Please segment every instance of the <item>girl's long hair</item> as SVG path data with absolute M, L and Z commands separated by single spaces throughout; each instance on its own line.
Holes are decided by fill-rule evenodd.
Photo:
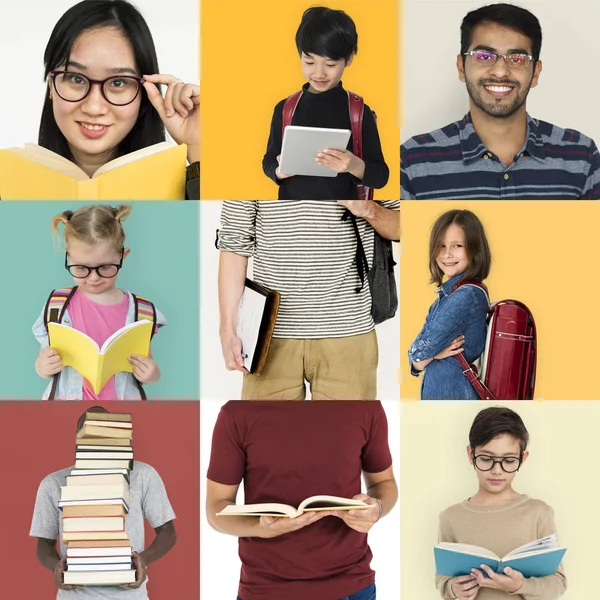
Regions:
M 149 28 L 139 11 L 131 4 L 124 0 L 84 0 L 71 8 L 60 18 L 53 30 L 44 53 L 45 77 L 47 81 L 50 71 L 62 66 L 68 66 L 71 51 L 74 41 L 83 31 L 106 27 L 118 29 L 131 43 L 139 75 L 159 73 L 158 62 L 155 47 Z M 140 89 L 141 101 L 138 118 L 133 128 L 118 146 L 115 158 L 165 140 L 165 130 L 159 115 L 151 104 L 145 91 Z M 40 124 L 38 144 L 73 161 L 68 143 L 58 126 L 54 117 L 49 85 L 47 86 Z

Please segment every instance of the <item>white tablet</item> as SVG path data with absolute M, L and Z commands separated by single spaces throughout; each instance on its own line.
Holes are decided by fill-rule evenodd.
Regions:
M 345 150 L 351 135 L 351 131 L 346 129 L 334 129 L 296 126 L 289 126 L 285 128 L 279 170 L 281 174 L 336 177 L 338 173 L 324 166 L 318 164 L 315 159 L 317 154 L 327 148 Z

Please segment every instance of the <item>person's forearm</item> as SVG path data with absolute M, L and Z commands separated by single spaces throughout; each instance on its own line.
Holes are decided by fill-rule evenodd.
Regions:
M 200 145 L 199 144 L 195 145 L 187 145 L 187 159 L 190 165 L 196 162 L 200 162 Z
M 367 495 L 378 500 L 382 506 L 382 512 L 380 518 L 381 518 L 390 512 L 396 503 L 398 496 L 398 489 L 395 480 L 386 480 L 388 481 L 383 481 L 373 486 L 367 490 Z
M 365 162 L 361 159 L 357 157 L 357 163 L 355 167 L 351 170 L 349 171 L 353 176 L 362 181 L 365 171 Z
M 235 504 L 230 501 L 222 501 L 207 510 L 208 520 L 212 528 L 222 533 L 238 537 L 265 537 L 260 527 L 260 517 L 254 516 L 217 516 L 215 515 L 227 506 Z
M 238 309 L 240 300 L 243 293 L 247 270 L 248 262 L 248 258 L 231 252 L 221 251 L 220 256 L 218 282 L 220 317 L 220 333 L 221 337 L 235 335 Z
M 432 358 L 430 359 L 423 360 L 416 362 L 418 361 L 412 361 L 412 365 L 415 370 L 419 371 L 423 371 L 434 359 Z
M 156 536 L 150 546 L 142 552 L 140 554 L 146 566 L 151 563 L 159 559 L 170 551 L 176 541 L 176 535 L 172 523 L 167 523 L 164 530 L 157 531 Z
M 40 563 L 46 568 L 54 572 L 59 561 L 60 561 L 60 557 L 56 549 L 56 545 L 46 544 L 40 546 L 39 544 L 36 551 L 36 555 Z
M 394 210 L 386 208 L 373 201 L 368 215 L 365 218 L 371 225 L 383 238 L 395 241 L 400 241 L 400 210 Z

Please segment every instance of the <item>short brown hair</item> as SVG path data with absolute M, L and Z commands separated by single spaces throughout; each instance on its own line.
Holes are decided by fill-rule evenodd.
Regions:
M 469 444 L 474 451 L 476 447 L 484 446 L 492 440 L 503 434 L 509 435 L 519 441 L 521 453 L 525 452 L 529 442 L 529 433 L 521 417 L 514 411 L 506 407 L 497 406 L 499 407 L 490 407 L 482 410 L 478 413 L 473 422 L 469 434 Z
M 451 224 L 455 224 L 462 228 L 465 234 L 465 249 L 469 260 L 469 264 L 463 276 L 465 280 L 475 279 L 482 280 L 486 279 L 489 274 L 491 263 L 491 253 L 483 225 L 477 216 L 469 210 L 452 210 L 444 213 L 437 219 L 431 230 L 429 250 L 429 268 L 431 275 L 430 283 L 434 283 L 440 286 L 443 280 L 444 274 L 437 263 L 437 258 L 443 237 L 447 229 Z

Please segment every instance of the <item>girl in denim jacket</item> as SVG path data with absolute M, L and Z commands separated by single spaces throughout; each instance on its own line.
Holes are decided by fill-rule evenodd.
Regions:
M 479 399 L 465 375 L 456 355 L 462 352 L 470 363 L 482 354 L 486 339 L 486 320 L 488 308 L 488 297 L 479 287 L 468 285 L 456 288 L 460 281 L 475 280 L 483 281 L 488 275 L 491 263 L 491 254 L 483 225 L 473 212 L 466 210 L 452 210 L 441 215 L 434 224 L 430 238 L 430 252 L 429 267 L 431 275 L 430 282 L 438 285 L 438 298 L 431 306 L 422 330 L 415 339 L 408 352 L 412 375 L 418 376 L 424 373 L 421 389 L 421 400 L 458 400 Z
M 131 213 L 131 206 L 120 206 L 95 205 L 84 207 L 74 212 L 66 211 L 52 218 L 51 227 L 54 235 L 58 235 L 58 225 L 63 224 L 66 249 L 65 267 L 73 277 L 77 288 L 71 298 L 61 321 L 63 325 L 77 329 L 92 338 L 100 347 L 113 333 L 136 320 L 135 300 L 131 293 L 115 286 L 119 272 L 130 251 L 125 245 L 125 233 L 121 223 Z M 150 352 L 148 357 L 133 354 L 129 359 L 133 371 L 118 373 L 107 382 L 99 393 L 95 394 L 90 383 L 71 367 L 63 367 L 61 356 L 55 349 L 49 347 L 49 338 L 45 322 L 45 306 L 33 327 L 34 334 L 42 346 L 35 364 L 36 371 L 42 377 L 48 379 L 58 378 L 55 387 L 55 398 L 68 400 L 78 399 L 91 400 L 140 399 L 143 393 L 138 383 L 152 383 L 160 379 L 160 370 Z M 163 316 L 157 309 L 156 314 L 156 329 L 167 324 Z M 49 398 L 52 385 L 50 381 L 44 395 L 44 399 Z

